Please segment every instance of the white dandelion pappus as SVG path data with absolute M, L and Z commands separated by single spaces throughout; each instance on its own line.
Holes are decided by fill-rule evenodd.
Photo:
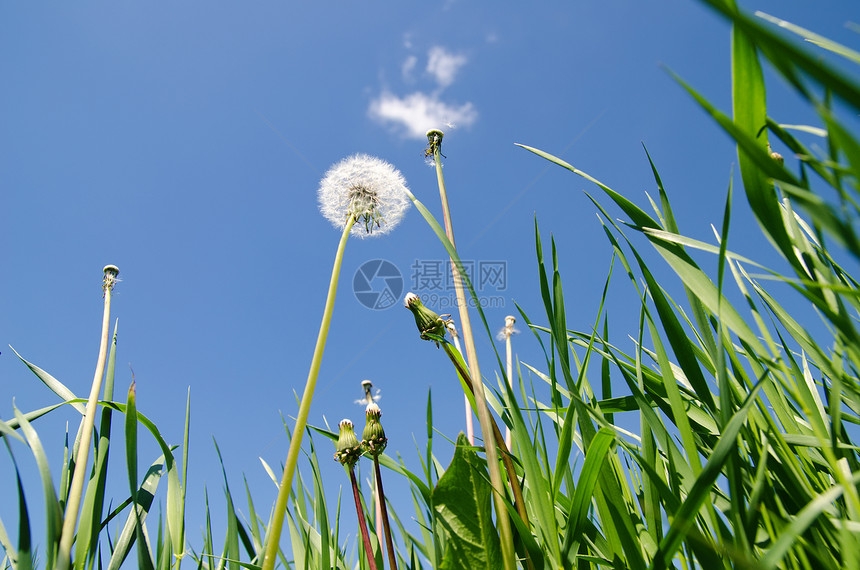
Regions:
M 357 154 L 342 160 L 330 168 L 321 181 L 318 193 L 320 209 L 324 216 L 338 228 L 342 230 L 349 216 L 354 214 L 356 221 L 350 233 L 356 236 L 381 235 L 392 230 L 399 222 L 411 203 L 406 193 L 406 182 L 401 173 L 386 161 L 364 154 Z

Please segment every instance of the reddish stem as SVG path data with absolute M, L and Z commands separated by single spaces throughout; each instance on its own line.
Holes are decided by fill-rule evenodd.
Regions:
M 390 528 L 389 520 L 387 510 L 378 458 L 374 457 L 374 464 L 377 487 L 382 514 L 383 524 L 385 536 L 386 546 L 389 562 L 389 566 L 391 570 L 397 570 L 396 560 Z
M 371 570 L 377 570 L 377 568 L 371 544 L 368 530 L 366 525 L 365 518 L 357 483 L 354 472 L 354 467 L 350 465 L 349 469 L 359 525 L 362 536 L 365 552 L 368 560 L 369 566 Z

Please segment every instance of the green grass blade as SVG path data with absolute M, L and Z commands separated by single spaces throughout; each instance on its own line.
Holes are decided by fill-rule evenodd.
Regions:
M 694 522 L 696 514 L 711 494 L 712 486 L 720 475 L 730 454 L 737 446 L 737 437 L 746 420 L 761 387 L 763 381 L 760 380 L 747 396 L 743 404 L 725 427 L 723 432 L 707 463 L 672 521 L 670 528 L 661 542 L 652 566 L 653 570 L 660 570 L 671 567 L 671 561 Z
M 45 537 L 46 563 L 47 567 L 53 567 L 56 560 L 62 522 L 61 506 L 58 500 L 46 454 L 37 433 L 14 405 L 13 411 L 35 459 L 42 484 L 45 507 L 45 520 L 46 530 Z
M 755 11 L 755 16 L 778 26 L 791 32 L 801 37 L 806 41 L 839 55 L 857 64 L 860 64 L 860 53 L 827 38 L 819 35 L 802 27 L 760 11 Z
M 156 490 L 163 473 L 164 457 L 159 457 L 149 468 L 144 475 L 142 483 L 136 490 L 137 503 L 128 502 L 132 508 L 117 539 L 108 564 L 108 570 L 119 570 L 135 543 L 139 529 L 145 520 L 152 505 Z M 208 502 L 206 509 L 208 521 Z
M 15 349 L 10 346 L 15 354 L 44 384 L 62 399 L 67 401 L 72 400 L 80 400 L 74 393 L 63 384 L 51 375 L 37 366 L 24 359 Z M 85 406 L 78 402 L 70 404 L 83 415 L 85 412 Z
M 31 537 L 29 517 L 26 500 L 20 473 L 16 463 L 15 467 L 18 498 L 18 503 L 19 531 L 17 551 L 15 553 L 17 564 L 16 570 L 29 570 L 32 568 L 33 554 L 31 547 Z
M 601 469 L 609 452 L 615 441 L 615 435 L 613 431 L 603 426 L 597 433 L 589 446 L 567 518 L 567 528 L 564 535 L 562 551 L 566 553 L 568 561 L 571 565 L 575 564 L 575 557 L 588 514 Z
M 737 10 L 733 3 L 728 3 L 723 0 L 701 0 L 732 22 L 735 26 L 746 34 L 762 50 L 764 54 L 791 83 L 797 83 L 797 69 L 801 70 L 817 81 L 824 88 L 831 91 L 848 105 L 860 112 L 860 87 L 827 64 L 821 61 L 820 57 L 810 54 L 784 39 L 754 19 Z
M 112 412 L 111 408 L 102 406 L 94 464 L 93 473 L 87 485 L 81 511 L 75 543 L 75 553 L 74 568 L 82 570 L 87 566 L 91 566 L 97 551 L 100 523 L 103 511 L 109 452 Z M 115 323 L 106 369 L 103 399 L 109 401 L 113 399 L 113 390 L 115 373 L 117 328 Z

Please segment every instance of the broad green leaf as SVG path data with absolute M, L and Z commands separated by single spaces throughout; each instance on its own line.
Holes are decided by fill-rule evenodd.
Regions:
M 501 567 L 501 555 L 499 537 L 493 522 L 491 501 L 492 491 L 485 468 L 469 445 L 464 434 L 460 434 L 452 461 L 433 491 L 433 504 L 440 524 L 448 533 L 447 547 L 440 568 L 449 570 L 470 569 L 496 570 Z

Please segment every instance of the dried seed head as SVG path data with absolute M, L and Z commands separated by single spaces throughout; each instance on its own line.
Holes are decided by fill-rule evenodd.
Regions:
M 104 275 L 103 280 L 103 290 L 105 291 L 112 290 L 115 284 L 119 281 L 118 277 L 119 269 L 114 265 L 108 265 L 103 268 Z
M 426 135 L 428 139 L 428 146 L 425 150 L 424 156 L 428 164 L 432 166 L 436 164 L 432 160 L 436 151 L 441 149 L 441 145 L 444 134 L 443 132 L 437 129 L 432 129 L 427 131 Z
M 351 466 L 356 462 L 362 453 L 362 448 L 360 443 L 355 435 L 352 422 L 347 419 L 343 419 L 339 424 L 339 436 L 336 445 L 336 452 L 334 455 L 334 459 L 344 465 Z
M 385 234 L 396 226 L 411 203 L 406 193 L 406 183 L 401 173 L 390 164 L 378 158 L 363 154 L 357 154 L 341 161 L 329 169 L 320 183 L 318 194 L 320 208 L 324 216 L 341 230 L 351 215 L 357 220 L 350 233 L 359 237 Z
M 507 340 L 511 336 L 520 332 L 519 330 L 514 327 L 516 320 L 515 316 L 509 315 L 505 317 L 505 326 L 498 331 L 496 337 L 499 340 Z

